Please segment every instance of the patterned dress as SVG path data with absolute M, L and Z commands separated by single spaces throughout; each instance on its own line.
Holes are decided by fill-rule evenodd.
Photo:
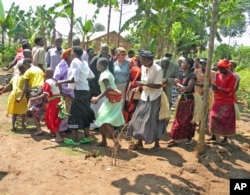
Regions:
M 186 139 L 186 138 L 190 139 L 194 136 L 196 124 L 191 123 L 193 117 L 194 105 L 194 96 L 193 98 L 194 86 L 191 92 L 185 92 L 181 94 L 176 113 L 176 117 L 173 123 L 173 125 L 171 129 L 170 135 L 172 139 L 177 140 Z M 189 74 L 181 76 L 180 80 L 180 84 L 185 85 L 183 86 L 188 86 L 188 82 L 192 79 L 196 80 L 196 76 L 193 72 L 189 73 Z
M 234 74 L 230 73 L 226 75 L 220 74 L 219 71 L 216 75 L 216 79 L 215 84 L 220 87 L 229 92 L 227 93 L 223 93 L 223 92 L 219 90 L 215 90 L 214 92 L 215 94 L 214 103 L 211 110 L 210 115 L 210 130 L 209 128 L 210 133 L 216 135 L 227 136 L 234 135 L 236 132 L 236 122 L 234 105 L 235 101 L 235 90 L 236 78 Z

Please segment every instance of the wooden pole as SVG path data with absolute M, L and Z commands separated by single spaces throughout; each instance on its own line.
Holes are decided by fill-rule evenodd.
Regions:
M 218 8 L 218 0 L 213 0 L 212 14 L 210 28 L 209 48 L 208 49 L 208 59 L 205 72 L 204 90 L 203 103 L 203 107 L 202 118 L 201 123 L 199 136 L 198 143 L 196 148 L 197 154 L 198 155 L 202 154 L 205 150 L 206 145 L 205 140 L 205 132 L 207 128 L 208 114 L 209 91 L 211 66 L 212 62 L 213 53 L 214 47 L 214 42 L 216 31 L 217 22 Z

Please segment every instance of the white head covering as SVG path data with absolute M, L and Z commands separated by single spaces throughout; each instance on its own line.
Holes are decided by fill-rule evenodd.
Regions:
M 185 57 L 181 56 L 180 56 L 178 60 L 184 61 L 185 59 Z

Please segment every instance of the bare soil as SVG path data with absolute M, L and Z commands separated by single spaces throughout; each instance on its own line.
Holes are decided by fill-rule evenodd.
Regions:
M 45 194 L 49 195 L 56 194 L 171 194 L 190 195 L 194 194 L 229 195 L 229 178 L 249 178 L 250 174 L 250 138 L 245 136 L 250 133 L 250 110 L 241 104 L 242 120 L 237 121 L 237 135 L 229 139 L 229 143 L 225 145 L 214 143 L 207 144 L 206 152 L 197 158 L 195 148 L 197 141 L 190 145 L 185 145 L 183 141 L 176 147 L 170 148 L 166 148 L 166 141 L 169 140 L 169 135 L 164 136 L 160 143 L 162 148 L 161 150 L 154 152 L 150 151 L 151 145 L 146 145 L 144 150 L 131 151 L 127 149 L 129 144 L 124 138 L 121 142 L 122 146 L 117 156 L 116 166 L 113 163 L 114 158 L 111 157 L 109 148 L 98 147 L 96 142 L 73 147 L 62 143 L 60 144 L 50 141 L 51 138 L 43 122 L 43 129 L 46 133 L 41 136 L 34 136 L 35 129 L 32 120 L 27 120 L 28 125 L 26 129 L 19 127 L 16 133 L 11 132 L 11 116 L 6 116 L 6 109 L 8 94 L 3 94 L 0 99 L 0 194 L 12 195 L 13 194 L 35 194 L 33 195 Z M 91 131 L 91 135 L 100 141 L 100 135 L 98 131 Z M 91 156 L 94 152 L 98 153 L 96 158 Z M 172 124 L 173 118 L 168 127 L 168 133 Z M 108 141 L 109 146 L 113 146 L 111 140 Z M 196 133 L 195 140 L 198 140 L 198 133 Z

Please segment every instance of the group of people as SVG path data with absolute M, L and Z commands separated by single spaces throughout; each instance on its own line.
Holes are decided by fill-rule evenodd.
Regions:
M 130 51 L 130 57 L 123 47 L 116 48 L 114 56 L 109 54 L 109 47 L 106 43 L 101 45 L 99 54 L 95 55 L 91 48 L 85 51 L 80 47 L 80 40 L 77 38 L 73 40 L 73 48 L 62 49 L 62 38 L 55 39 L 55 46 L 46 51 L 44 47 L 44 41 L 42 37 L 36 37 L 32 51 L 28 42 L 24 41 L 15 59 L 5 70 L 14 67 L 14 75 L 9 84 L 1 90 L 0 94 L 11 91 L 9 96 L 7 114 L 12 115 L 12 130 L 16 131 L 16 119 L 18 114 L 22 116 L 22 128 L 26 127 L 25 120 L 26 115 L 31 115 L 36 126 L 35 136 L 43 133 L 40 123 L 42 113 L 45 112 L 45 121 L 48 128 L 55 137 L 53 141 L 59 142 L 63 141 L 60 132 L 67 130 L 72 131 L 72 142 L 78 141 L 77 130 L 84 130 L 86 138 L 90 129 L 96 128 L 100 130 L 102 138 L 99 146 L 107 146 L 107 135 L 114 140 L 117 139 L 113 129 L 128 124 L 127 128 L 129 133 L 138 141 L 134 149 L 142 149 L 144 144 L 154 144 L 151 150 L 156 151 L 160 149 L 159 141 L 166 132 L 170 117 L 170 110 L 175 105 L 175 117 L 170 133 L 171 140 L 167 142 L 168 148 L 177 145 L 179 140 L 186 139 L 186 144 L 191 144 L 199 121 L 203 93 L 206 59 L 196 59 L 180 57 L 177 64 L 171 61 L 172 54 L 168 53 L 160 60 L 154 60 L 154 53 L 139 49 L 137 53 Z M 239 85 L 239 78 L 230 67 L 235 68 L 236 62 L 223 59 L 217 62 L 217 70 L 211 71 L 210 78 L 211 105 L 209 115 L 209 131 L 211 135 L 210 139 L 215 140 L 217 135 L 224 136 L 223 142 L 227 142 L 227 137 L 235 134 L 235 93 Z M 116 101 L 110 101 L 111 90 L 122 97 Z

